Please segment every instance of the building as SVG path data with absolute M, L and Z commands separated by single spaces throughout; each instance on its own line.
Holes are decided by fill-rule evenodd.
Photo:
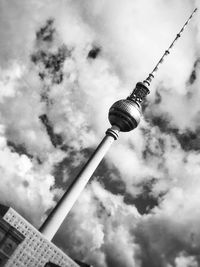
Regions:
M 8 260 L 20 243 L 24 240 L 24 236 L 17 230 L 8 223 L 2 218 L 0 216 L 0 266 L 4 266 Z
M 13 209 L 2 205 L 0 205 L 0 267 L 48 267 L 52 266 L 57 267 L 79 267 L 80 265 L 75 262 L 57 247 L 52 243 L 50 242 L 35 228 Z

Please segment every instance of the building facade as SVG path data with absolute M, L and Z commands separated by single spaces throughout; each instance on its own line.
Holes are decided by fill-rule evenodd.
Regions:
M 56 246 L 50 242 L 35 228 L 13 209 L 0 205 L 0 267 L 43 267 L 47 266 L 70 267 L 77 267 L 81 266 L 76 263 Z M 4 248 L 7 247 L 7 250 Z M 10 246 L 10 250 L 8 249 Z
M 0 217 L 0 266 L 5 266 L 5 265 L 20 243 L 24 240 L 24 236 L 17 230 L 4 220 Z

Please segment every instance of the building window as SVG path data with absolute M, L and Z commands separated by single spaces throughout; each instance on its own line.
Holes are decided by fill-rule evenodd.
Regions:
M 50 262 L 47 263 L 43 266 L 46 267 L 62 267 L 60 266 Z

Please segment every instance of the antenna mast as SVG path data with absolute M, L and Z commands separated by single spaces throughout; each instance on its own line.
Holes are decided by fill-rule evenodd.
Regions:
M 170 51 L 176 42 L 181 36 L 187 25 L 193 16 L 194 14 L 197 10 L 197 9 L 196 7 L 190 16 L 181 29 L 169 47 L 164 53 L 160 60 L 159 60 L 157 64 L 149 75 L 143 82 L 145 85 L 150 86 L 150 84 L 154 77 L 154 75 L 158 70 L 159 66 L 163 63 L 165 57 L 170 54 Z

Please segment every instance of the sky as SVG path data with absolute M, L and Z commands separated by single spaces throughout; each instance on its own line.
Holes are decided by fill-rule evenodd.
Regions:
M 193 0 L 59 0 L 55 1 L 45 0 L 0 0 L 0 167 L 1 171 L 0 188 L 0 202 L 15 209 L 36 227 L 40 226 L 103 137 L 106 130 L 110 126 L 107 117 L 110 106 L 117 100 L 126 98 L 131 92 L 137 82 L 145 79 L 196 6 L 200 8 L 200 2 Z M 137 129 L 129 133 L 121 133 L 119 138 L 113 145 L 54 238 L 53 242 L 71 257 L 99 267 L 200 267 L 200 140 L 199 136 L 200 130 L 200 15 L 198 11 L 159 70 L 151 86 L 151 92 L 144 103 L 142 119 Z

